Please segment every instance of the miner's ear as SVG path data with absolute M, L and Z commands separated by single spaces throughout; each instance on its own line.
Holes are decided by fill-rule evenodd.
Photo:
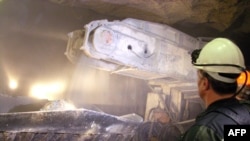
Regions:
M 210 84 L 207 77 L 203 77 L 201 78 L 200 79 L 200 83 L 199 81 L 200 85 L 199 83 L 200 90 L 205 91 L 206 91 L 210 88 Z

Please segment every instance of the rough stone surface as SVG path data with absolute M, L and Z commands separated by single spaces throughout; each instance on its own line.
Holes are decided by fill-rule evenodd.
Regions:
M 129 17 L 152 21 L 166 24 L 176 26 L 182 28 L 183 27 L 179 25 L 184 25 L 198 29 L 197 28 L 201 30 L 205 28 L 205 31 L 199 31 L 203 33 L 202 34 L 208 30 L 212 29 L 218 33 L 224 32 L 240 19 L 241 21 L 237 27 L 233 27 L 235 31 L 246 32 L 250 32 L 249 19 L 250 14 L 249 9 L 250 1 L 246 0 L 146 0 L 105 0 L 49 0 L 52 2 L 62 4 L 73 7 L 78 7 L 87 8 L 92 10 L 98 13 L 119 18 L 124 18 Z M 188 30 L 189 34 L 199 35 L 199 33 L 193 33 Z
M 69 7 L 74 8 L 79 8 L 89 10 L 93 12 L 93 14 L 90 14 L 94 20 L 99 19 L 94 17 L 99 14 L 107 17 L 107 19 L 112 20 L 114 19 L 135 18 L 155 22 L 166 24 L 175 28 L 192 36 L 197 37 L 226 37 L 232 39 L 241 49 L 245 58 L 246 67 L 250 68 L 250 58 L 247 52 L 249 52 L 250 38 L 250 0 L 49 0 L 50 2 Z M 81 15 L 80 13 L 77 14 Z

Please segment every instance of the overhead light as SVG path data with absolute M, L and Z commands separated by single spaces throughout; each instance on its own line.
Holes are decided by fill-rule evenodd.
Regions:
M 39 99 L 43 99 L 54 100 L 61 96 L 61 95 L 64 91 L 65 90 L 65 86 L 63 82 L 57 81 L 58 82 L 42 83 L 37 83 L 32 86 L 30 90 L 30 94 L 31 96 Z
M 13 90 L 17 89 L 18 85 L 18 84 L 17 80 L 13 79 L 12 78 L 9 82 L 9 88 Z

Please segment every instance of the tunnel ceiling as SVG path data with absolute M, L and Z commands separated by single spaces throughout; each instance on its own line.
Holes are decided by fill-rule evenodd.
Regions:
M 87 8 L 99 13 L 110 16 L 116 17 L 121 19 L 129 17 L 167 24 L 186 32 L 191 35 L 196 36 L 216 36 L 227 33 L 250 33 L 250 4 L 249 0 L 146 0 L 148 1 L 142 0 L 50 0 L 51 2 L 72 7 L 78 7 Z
M 248 68 L 250 65 L 250 59 L 248 54 L 249 50 L 250 38 L 250 0 L 146 0 L 148 1 L 142 0 L 48 0 L 51 2 L 61 5 L 69 7 L 86 9 L 90 9 L 95 13 L 101 14 L 105 16 L 112 17 L 115 19 L 123 19 L 128 17 L 132 18 L 136 18 L 144 20 L 166 24 L 171 26 L 179 30 L 195 37 L 218 37 L 218 36 L 231 38 L 233 40 L 239 45 L 242 50 L 245 57 L 245 62 Z

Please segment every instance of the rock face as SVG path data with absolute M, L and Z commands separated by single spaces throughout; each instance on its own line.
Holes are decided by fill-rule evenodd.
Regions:
M 247 52 L 249 52 L 250 36 L 250 0 L 146 0 L 148 1 L 142 0 L 49 0 L 49 2 L 55 3 L 64 6 L 73 8 L 78 8 L 92 11 L 92 14 L 88 14 L 94 20 L 98 19 L 97 15 L 101 15 L 105 17 L 110 20 L 118 19 L 119 20 L 127 18 L 133 18 L 166 24 L 171 26 L 194 37 L 216 37 L 220 36 L 229 38 L 235 41 L 242 50 L 245 57 L 245 61 L 246 65 L 250 68 L 250 58 Z M 78 16 L 84 19 L 85 17 L 80 15 L 84 13 L 77 13 Z
M 246 0 L 146 0 L 148 1 L 140 0 L 76 0 L 49 0 L 52 2 L 61 4 L 73 7 L 78 7 L 87 8 L 104 15 L 111 16 L 122 19 L 128 17 L 151 21 L 168 24 L 190 34 L 194 36 L 215 36 L 221 33 L 227 32 L 229 29 L 231 33 L 232 32 L 250 32 L 250 26 L 248 26 L 250 23 L 250 7 L 250 1 Z M 194 33 L 194 27 L 196 31 Z

